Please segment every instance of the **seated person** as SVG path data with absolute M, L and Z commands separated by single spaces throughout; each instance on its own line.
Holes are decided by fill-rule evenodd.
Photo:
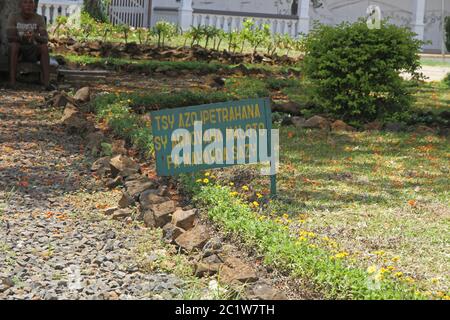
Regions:
M 10 72 L 10 85 L 14 87 L 16 83 L 17 67 L 19 60 L 25 62 L 30 62 L 34 63 L 40 61 L 42 72 L 42 82 L 47 89 L 51 89 L 50 84 L 50 64 L 48 44 L 48 35 L 44 18 L 36 13 L 36 5 L 34 0 L 21 0 L 19 3 L 21 12 L 10 15 L 7 30 L 7 36 L 9 44 Z

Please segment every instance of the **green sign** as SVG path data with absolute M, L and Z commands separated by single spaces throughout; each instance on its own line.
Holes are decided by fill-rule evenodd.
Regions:
M 271 150 L 271 108 L 269 99 L 249 99 L 247 100 L 233 101 L 173 109 L 167 109 L 151 112 L 152 130 L 156 156 L 156 166 L 158 175 L 167 176 L 229 166 L 244 163 L 255 163 L 268 160 L 260 154 L 261 142 L 265 150 Z M 259 134 L 264 131 L 269 132 L 268 139 L 259 139 Z M 234 131 L 234 137 L 230 136 L 230 131 Z M 233 138 L 233 145 L 229 144 Z

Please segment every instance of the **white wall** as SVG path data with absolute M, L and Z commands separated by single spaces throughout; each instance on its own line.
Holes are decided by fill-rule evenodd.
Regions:
M 390 17 L 392 22 L 398 25 L 411 26 L 413 20 L 414 4 L 415 0 L 321 0 L 323 5 L 319 8 L 314 8 L 311 3 L 310 8 L 311 24 L 314 20 L 318 20 L 323 23 L 336 24 L 346 21 L 354 21 L 361 17 L 366 16 L 366 10 L 369 5 L 378 5 L 382 10 L 383 17 Z M 278 14 L 291 14 L 292 0 L 193 0 L 193 7 L 197 9 L 203 9 L 246 12 Z M 441 24 L 441 0 L 426 0 L 427 4 L 425 18 L 425 40 L 433 41 L 431 45 L 426 45 L 424 49 L 440 50 L 442 41 Z M 155 7 L 179 7 L 180 3 L 175 0 L 152 0 Z M 450 0 L 445 0 L 446 6 L 446 15 L 450 15 Z
M 273 14 L 290 14 L 292 2 L 294 0 L 193 0 L 193 8 L 202 9 L 247 12 L 253 12 Z M 175 0 L 153 0 L 153 7 L 179 7 L 180 3 Z
M 324 23 L 337 24 L 346 21 L 355 21 L 360 17 L 365 16 L 367 7 L 372 4 L 380 6 L 383 18 L 390 17 L 390 21 L 398 25 L 407 26 L 411 26 L 413 20 L 414 4 L 414 0 L 326 0 L 321 8 L 314 9 L 311 5 L 310 14 L 312 20 L 318 20 Z M 426 0 L 427 4 L 425 16 L 425 32 L 424 34 L 425 40 L 431 40 L 433 44 L 424 46 L 424 49 L 440 50 L 442 41 L 441 24 L 441 0 Z M 446 4 L 446 14 L 450 16 L 450 0 L 445 0 Z

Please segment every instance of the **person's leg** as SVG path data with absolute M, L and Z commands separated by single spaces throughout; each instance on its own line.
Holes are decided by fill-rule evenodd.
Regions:
M 20 46 L 18 43 L 10 43 L 9 48 L 9 65 L 10 79 L 10 83 L 13 87 L 16 83 L 17 69 Z
M 42 80 L 45 87 L 48 87 L 50 83 L 50 63 L 49 50 L 47 45 L 44 44 L 39 46 L 39 50 L 40 60 L 42 71 Z

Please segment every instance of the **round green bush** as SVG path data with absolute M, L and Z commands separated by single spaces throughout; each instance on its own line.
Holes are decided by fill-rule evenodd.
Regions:
M 418 71 L 420 67 L 420 58 L 418 54 L 423 42 L 415 39 L 414 34 L 409 29 L 396 26 L 383 21 L 379 29 L 369 29 L 366 23 L 361 20 L 352 24 L 346 22 L 336 26 L 330 26 L 317 24 L 306 40 L 306 52 L 304 62 L 304 71 L 312 82 L 314 90 L 314 98 L 321 109 L 317 111 L 351 121 L 369 121 L 393 113 L 407 111 L 413 101 L 406 82 L 400 75 L 401 72 L 408 72 L 416 79 L 422 77 Z

